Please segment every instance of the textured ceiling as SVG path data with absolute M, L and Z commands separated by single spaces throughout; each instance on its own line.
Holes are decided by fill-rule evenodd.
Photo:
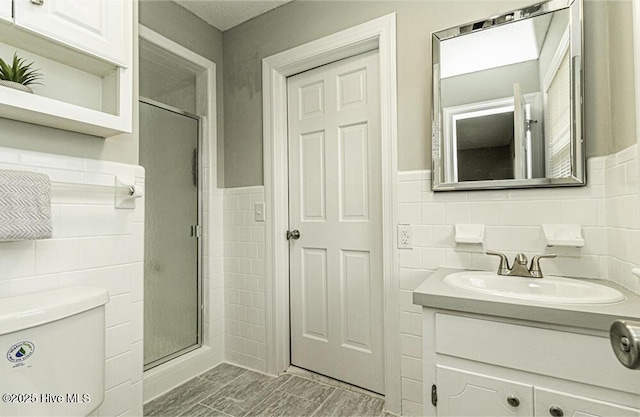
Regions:
M 224 31 L 275 8 L 287 3 L 292 0 L 261 0 L 257 1 L 247 0 L 176 0 L 177 3 L 219 30 Z

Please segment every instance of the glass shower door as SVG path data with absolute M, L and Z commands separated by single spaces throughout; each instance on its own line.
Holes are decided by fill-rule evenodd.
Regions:
M 199 218 L 198 167 L 199 118 L 184 113 L 150 101 L 140 99 L 140 163 L 145 169 L 145 246 L 144 261 L 144 356 L 145 370 L 200 346 L 201 342 L 200 330 L 201 320 L 199 285 L 199 241 L 196 228 Z

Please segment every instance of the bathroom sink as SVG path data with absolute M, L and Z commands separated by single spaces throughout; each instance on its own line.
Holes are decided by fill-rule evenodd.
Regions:
M 619 302 L 625 300 L 625 296 L 617 290 L 603 285 L 582 280 L 553 276 L 549 276 L 542 278 L 527 278 L 511 276 L 503 276 L 492 272 L 474 271 L 464 271 L 447 275 L 443 280 L 449 286 L 478 293 L 516 299 L 556 304 L 602 304 Z

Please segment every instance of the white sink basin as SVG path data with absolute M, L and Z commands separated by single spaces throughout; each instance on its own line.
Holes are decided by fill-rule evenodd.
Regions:
M 603 285 L 582 280 L 552 276 L 548 276 L 540 279 L 509 276 L 502 276 L 492 272 L 474 271 L 466 271 L 447 275 L 443 280 L 449 286 L 465 290 L 491 295 L 545 303 L 562 304 L 599 304 L 614 303 L 626 300 L 625 296 L 617 290 Z

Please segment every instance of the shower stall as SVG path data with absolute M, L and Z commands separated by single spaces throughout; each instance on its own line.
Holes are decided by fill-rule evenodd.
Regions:
M 200 132 L 200 118 L 187 112 L 141 96 L 139 105 L 140 125 L 140 163 L 145 169 L 146 174 L 144 282 L 144 362 L 146 370 L 200 347 L 202 342 L 201 249 L 200 239 L 201 203 L 199 188 L 200 167 L 198 155 Z
M 144 26 L 139 25 L 139 160 L 145 171 L 144 334 L 144 377 L 143 394 L 146 402 L 215 366 L 223 360 L 224 297 L 222 238 L 222 191 L 217 188 L 217 153 L 216 68 L 213 62 Z
M 204 307 L 203 286 L 203 235 L 202 231 L 205 181 L 203 166 L 206 159 L 202 149 L 207 110 L 203 103 L 200 85 L 203 70 L 154 41 L 141 36 L 139 44 L 140 79 L 139 120 L 139 162 L 145 169 L 145 195 L 144 308 L 144 370 L 161 369 L 163 365 L 203 346 L 203 311 Z

